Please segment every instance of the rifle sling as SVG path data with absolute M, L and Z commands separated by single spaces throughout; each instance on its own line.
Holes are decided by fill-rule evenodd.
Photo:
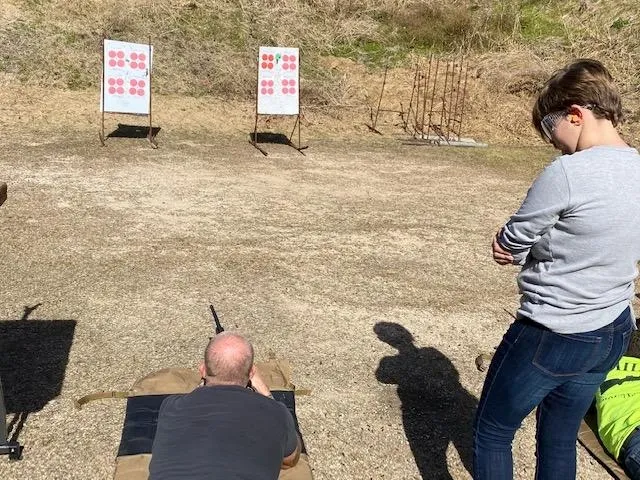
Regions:
M 115 398 L 127 398 L 134 395 L 132 391 L 103 391 L 90 394 L 86 395 L 74 401 L 74 405 L 76 409 L 81 409 L 83 405 L 89 402 L 100 399 Z

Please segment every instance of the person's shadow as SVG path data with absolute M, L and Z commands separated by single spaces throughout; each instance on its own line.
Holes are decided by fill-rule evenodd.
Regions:
M 397 391 L 401 404 L 404 429 L 422 479 L 453 479 L 448 469 L 446 454 L 449 443 L 453 443 L 467 471 L 472 474 L 472 425 L 478 400 L 459 383 L 459 373 L 448 358 L 435 348 L 417 348 L 411 333 L 400 324 L 388 322 L 379 322 L 374 327 L 374 331 L 380 340 L 389 344 L 398 350 L 398 355 L 383 357 L 376 371 L 376 379 L 382 383 L 398 385 Z

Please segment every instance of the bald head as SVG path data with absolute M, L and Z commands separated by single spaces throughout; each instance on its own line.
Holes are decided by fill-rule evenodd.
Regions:
M 214 384 L 225 384 L 245 386 L 249 383 L 250 371 L 253 365 L 254 357 L 253 346 L 241 335 L 229 332 L 223 332 L 212 339 L 207 346 L 205 353 L 204 364 L 209 383 Z

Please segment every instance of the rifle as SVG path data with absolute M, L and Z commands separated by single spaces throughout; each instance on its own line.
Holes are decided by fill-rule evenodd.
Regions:
M 215 334 L 217 335 L 225 331 L 221 324 L 215 310 L 213 305 L 211 304 L 210 303 L 209 307 L 213 317 Z

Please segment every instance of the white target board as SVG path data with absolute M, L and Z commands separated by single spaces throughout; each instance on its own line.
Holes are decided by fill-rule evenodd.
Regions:
M 299 115 L 299 48 L 271 47 L 260 47 L 258 59 L 257 111 L 258 114 L 279 115 Z
M 101 111 L 113 113 L 119 113 L 148 115 L 150 111 L 150 79 L 152 64 L 153 47 L 149 45 L 109 40 L 105 39 L 103 46 L 104 51 L 103 78 L 101 84 Z

